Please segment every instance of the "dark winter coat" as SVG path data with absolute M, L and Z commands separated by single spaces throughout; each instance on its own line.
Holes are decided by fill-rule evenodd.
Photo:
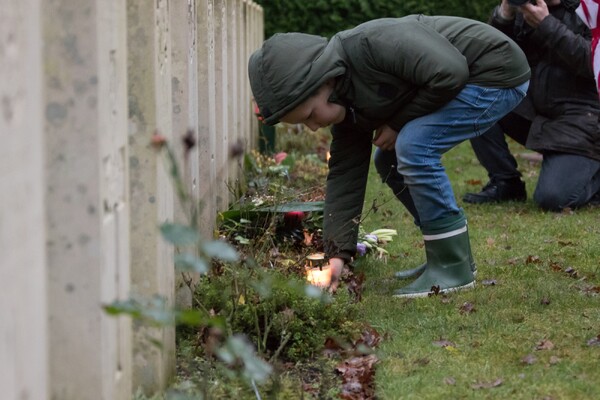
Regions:
M 517 13 L 515 20 L 510 22 L 499 18 L 497 7 L 492 17 L 491 24 L 513 38 L 522 48 L 527 56 L 532 72 L 528 95 L 514 112 L 532 121 L 526 145 L 530 149 L 540 152 L 550 151 L 581 155 L 600 160 L 600 128 L 598 123 L 600 104 L 593 73 L 591 57 L 591 34 L 588 28 L 574 12 L 580 1 L 564 0 L 561 4 L 549 8 L 550 15 L 541 22 L 536 30 L 526 24 L 521 13 Z
M 370 160 L 374 129 L 386 124 L 398 131 L 410 120 L 433 112 L 455 97 L 469 83 L 491 87 L 514 87 L 528 80 L 530 73 L 524 54 L 515 43 L 497 30 L 486 24 L 458 17 L 431 17 L 414 15 L 401 18 L 374 20 L 337 34 L 329 41 L 321 37 L 297 33 L 275 35 L 250 57 L 249 74 L 253 94 L 266 124 L 273 124 L 306 99 L 330 78 L 336 78 L 337 84 L 329 100 L 347 107 L 346 119 L 333 127 L 324 219 L 324 237 L 328 255 L 349 259 L 356 251 L 357 228 L 362 210 Z

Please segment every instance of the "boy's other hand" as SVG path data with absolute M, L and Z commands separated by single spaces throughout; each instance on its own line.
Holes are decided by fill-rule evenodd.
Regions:
M 373 139 L 373 144 L 378 147 L 382 150 L 386 151 L 390 151 L 395 149 L 396 140 L 398 133 L 387 125 L 383 125 L 377 129 L 375 135 Z

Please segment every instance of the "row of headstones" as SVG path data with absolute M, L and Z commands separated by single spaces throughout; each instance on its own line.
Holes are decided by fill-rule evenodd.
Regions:
M 246 71 L 246 60 L 263 39 L 263 10 L 250 0 L 0 0 L 0 137 L 3 142 L 0 148 L 0 386 L 3 399 L 128 400 L 140 386 L 148 395 L 166 387 L 175 369 L 175 328 L 162 329 L 139 326 L 126 317 L 109 317 L 101 305 L 129 297 L 160 295 L 173 304 L 177 295 L 184 303 L 190 294 L 176 293 L 177 279 L 173 266 L 173 250 L 159 236 L 158 225 L 181 217 L 164 161 L 149 144 L 155 131 L 167 138 L 181 157 L 180 137 L 190 128 L 198 145 L 191 151 L 183 172 L 189 189 L 203 204 L 201 220 L 205 235 L 212 234 L 217 210 L 226 208 L 229 196 L 228 183 L 238 177 L 239 165 L 228 159 L 230 145 L 256 146 L 258 126 L 251 109 L 251 98 Z M 150 343 L 155 339 L 162 343 L 161 348 Z

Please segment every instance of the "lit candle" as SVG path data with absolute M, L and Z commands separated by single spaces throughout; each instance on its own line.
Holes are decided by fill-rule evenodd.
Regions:
M 315 253 L 307 256 L 306 274 L 307 280 L 310 284 L 320 287 L 329 287 L 331 280 L 331 270 L 329 266 L 322 266 L 322 263 L 325 257 L 324 253 Z
M 307 279 L 309 283 L 315 286 L 322 287 L 329 287 L 331 280 L 331 270 L 329 266 L 319 267 L 309 268 L 307 271 Z

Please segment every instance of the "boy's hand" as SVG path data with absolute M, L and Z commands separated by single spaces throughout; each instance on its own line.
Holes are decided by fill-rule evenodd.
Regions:
M 383 125 L 377 129 L 373 140 L 373 144 L 378 147 L 382 150 L 386 151 L 390 151 L 395 149 L 396 140 L 398 133 L 387 125 Z
M 328 289 L 331 293 L 335 293 L 339 284 L 343 268 L 345 263 L 343 259 L 339 258 L 331 258 L 329 261 L 329 265 L 331 272 L 331 279 L 330 284 Z

